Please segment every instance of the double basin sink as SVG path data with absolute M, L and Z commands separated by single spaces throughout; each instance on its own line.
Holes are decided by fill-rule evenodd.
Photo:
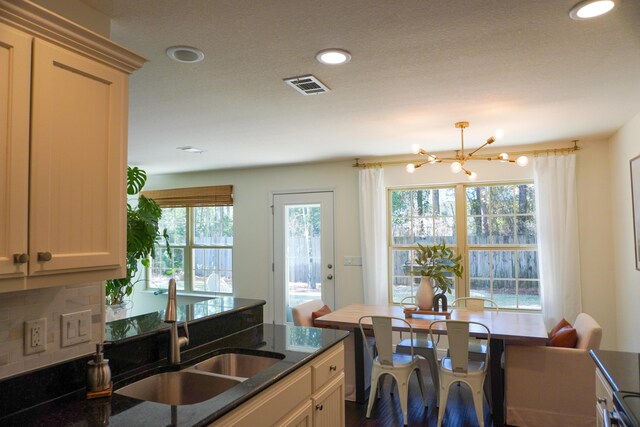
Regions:
M 114 393 L 137 399 L 172 405 L 186 405 L 198 403 L 214 397 L 268 368 L 283 359 L 284 355 L 276 353 L 247 354 L 235 352 L 228 352 L 216 355 L 181 371 L 160 373 L 146 378 L 119 389 Z

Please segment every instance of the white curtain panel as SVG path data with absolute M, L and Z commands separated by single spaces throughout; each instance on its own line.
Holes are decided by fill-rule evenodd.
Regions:
M 384 305 L 388 304 L 387 250 L 386 233 L 386 202 L 384 182 L 384 173 L 382 168 L 367 168 L 359 171 L 359 193 L 361 249 L 364 295 L 364 304 L 373 304 Z
M 572 323 L 581 311 L 581 291 L 577 201 L 575 170 L 575 155 L 557 156 L 538 157 L 533 160 L 537 205 L 536 209 L 537 223 L 538 257 L 539 261 L 542 310 L 546 325 L 550 329 L 563 318 Z

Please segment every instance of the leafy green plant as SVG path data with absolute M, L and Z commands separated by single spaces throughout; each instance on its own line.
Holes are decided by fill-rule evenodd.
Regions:
M 418 249 L 416 249 L 416 255 L 415 262 L 420 268 L 415 274 L 431 277 L 433 286 L 445 294 L 450 292 L 453 287 L 453 281 L 447 277 L 447 273 L 453 273 L 456 277 L 461 278 L 463 271 L 463 267 L 461 263 L 461 255 L 456 256 L 452 250 L 446 247 L 443 240 L 440 245 L 436 244 L 432 246 L 424 246 L 418 243 Z
M 106 281 L 106 305 L 112 305 L 124 303 L 124 298 L 132 294 L 134 285 L 140 280 L 134 281 L 138 268 L 138 260 L 146 267 L 149 267 L 150 260 L 155 254 L 155 244 L 163 238 L 165 244 L 167 255 L 172 257 L 166 228 L 161 233 L 158 224 L 163 212 L 155 201 L 139 193 L 142 189 L 146 182 L 147 176 L 145 171 L 136 167 L 128 167 L 127 174 L 127 194 L 132 195 L 138 194 L 138 203 L 135 207 L 127 203 L 127 237 L 126 274 L 124 278 L 110 280 Z

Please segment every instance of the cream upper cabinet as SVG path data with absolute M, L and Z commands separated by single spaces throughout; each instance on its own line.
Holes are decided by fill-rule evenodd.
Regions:
M 29 141 L 30 77 L 31 55 L 31 37 L 0 23 L 0 277 L 23 278 L 27 273 L 27 230 Z M 5 285 L 0 284 L 0 290 L 8 291 L 22 288 L 22 280 L 15 280 Z
M 86 282 L 123 277 L 126 247 L 126 194 L 128 74 L 141 66 L 145 59 L 32 3 L 20 0 L 0 0 L 0 146 L 3 170 L 0 177 L 0 292 Z

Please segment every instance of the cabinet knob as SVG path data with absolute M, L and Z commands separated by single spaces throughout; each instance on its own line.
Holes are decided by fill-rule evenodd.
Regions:
M 318 404 L 317 406 L 316 404 L 316 410 L 322 411 L 323 410 L 323 406 L 322 404 Z
M 52 254 L 49 252 L 39 252 L 37 253 L 38 261 L 41 262 L 46 262 L 51 260 L 52 258 Z
M 29 257 L 28 254 L 24 253 L 20 253 L 22 254 L 14 254 L 14 263 L 17 264 L 23 264 L 28 262 L 29 261 Z
M 607 403 L 607 399 L 605 398 L 597 398 L 597 403 L 601 404 L 605 404 Z
M 329 367 L 330 371 L 335 371 L 337 370 L 337 366 L 336 365 L 332 365 Z

